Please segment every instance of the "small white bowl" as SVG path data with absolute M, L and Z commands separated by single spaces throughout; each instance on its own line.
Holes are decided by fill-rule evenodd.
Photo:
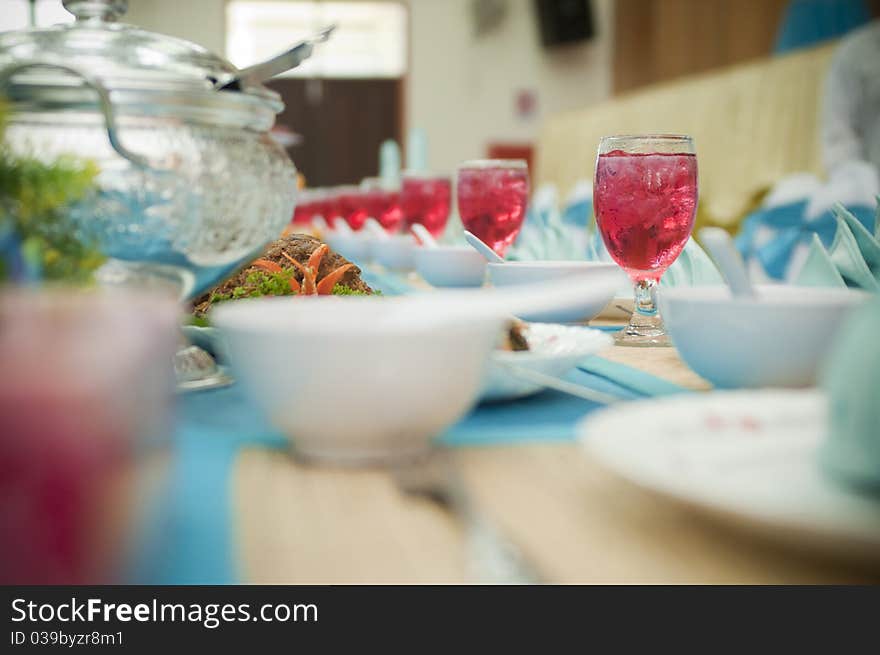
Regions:
M 837 333 L 850 311 L 870 297 L 864 292 L 845 289 L 831 289 L 785 285 L 771 285 L 756 287 L 757 299 L 734 299 L 726 286 L 660 288 L 659 308 L 669 335 L 685 362 L 696 372 L 719 388 L 768 387 L 801 387 L 816 384 L 817 375 Z
M 337 231 L 332 231 L 325 234 L 324 239 L 330 248 L 342 256 L 360 266 L 363 266 L 369 263 L 371 259 L 371 253 L 370 240 L 365 233 L 357 232 L 345 233 Z
M 416 271 L 431 285 L 437 287 L 479 287 L 483 284 L 486 273 L 486 262 L 485 258 L 469 246 L 439 246 L 434 248 L 422 247 L 415 250 L 415 263 Z
M 597 276 L 604 277 L 609 271 L 620 270 L 621 286 L 625 283 L 625 276 L 616 264 L 605 262 L 565 261 L 545 261 L 523 261 L 499 263 L 489 263 L 487 267 L 489 280 L 492 285 L 498 287 L 531 284 L 556 280 L 563 282 L 565 278 Z M 564 323 L 590 320 L 599 314 L 613 297 L 614 292 L 605 295 L 585 297 L 582 302 L 575 303 L 563 309 L 518 316 L 524 320 L 534 322 Z
M 400 272 L 407 272 L 415 269 L 415 252 L 417 248 L 415 238 L 408 234 L 401 234 L 397 235 L 390 235 L 387 240 L 374 240 L 371 250 L 374 259 L 387 269 Z

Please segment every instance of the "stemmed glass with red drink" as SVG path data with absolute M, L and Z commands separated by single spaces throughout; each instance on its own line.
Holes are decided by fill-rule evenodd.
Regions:
M 529 188 L 527 164 L 524 160 L 478 160 L 463 163 L 458 169 L 457 190 L 458 210 L 464 228 L 477 236 L 500 256 L 504 256 L 518 234 L 525 219 Z
M 656 305 L 656 287 L 662 275 L 683 250 L 692 231 L 697 203 L 697 163 L 693 141 L 690 137 L 678 135 L 604 136 L 599 145 L 594 185 L 594 207 L 598 229 L 612 258 L 629 275 L 635 286 L 634 311 L 629 325 L 616 335 L 618 345 L 668 345 L 669 341 Z

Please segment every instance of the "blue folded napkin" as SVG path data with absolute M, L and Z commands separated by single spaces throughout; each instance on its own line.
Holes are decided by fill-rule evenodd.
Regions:
M 687 242 L 683 251 L 663 275 L 661 279 L 661 287 L 720 285 L 724 284 L 724 280 L 714 263 L 698 243 L 691 237 Z
M 796 284 L 807 286 L 848 286 L 872 292 L 880 292 L 880 240 L 866 228 L 862 221 L 841 205 L 834 205 L 835 231 L 829 247 L 825 247 L 818 235 L 814 235 L 806 258 L 795 279 Z M 880 216 L 880 200 L 878 200 L 878 216 Z
M 753 272 L 777 280 L 793 280 L 813 246 L 813 236 L 817 235 L 825 248 L 830 248 L 837 232 L 838 223 L 835 205 L 844 205 L 853 219 L 869 230 L 875 225 L 873 202 L 880 186 L 876 169 L 866 162 L 848 161 L 837 165 L 830 173 L 829 179 L 824 182 L 809 174 L 801 173 L 789 176 L 779 181 L 765 200 L 763 206 L 746 217 L 741 226 L 736 243 L 744 257 L 759 265 L 752 266 Z
M 507 258 L 514 261 L 549 260 L 563 261 L 570 260 L 576 261 L 585 259 L 587 247 L 587 233 L 572 212 L 568 212 L 568 222 L 563 216 L 559 208 L 556 188 L 552 185 L 546 185 L 537 190 L 528 206 L 526 219 L 514 245 L 507 254 Z
M 829 396 L 829 416 L 827 436 L 820 453 L 820 461 L 833 476 L 845 482 L 880 493 L 880 408 L 877 391 L 880 386 L 880 342 L 876 338 L 877 326 L 880 319 L 880 300 L 875 299 L 861 307 L 845 325 L 832 353 L 823 376 L 823 385 Z

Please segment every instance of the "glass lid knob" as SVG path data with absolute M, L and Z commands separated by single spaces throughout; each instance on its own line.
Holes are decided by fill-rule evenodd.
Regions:
M 96 19 L 100 21 L 111 22 L 115 21 L 128 10 L 128 0 L 61 0 L 65 9 L 76 17 L 78 21 L 92 20 Z

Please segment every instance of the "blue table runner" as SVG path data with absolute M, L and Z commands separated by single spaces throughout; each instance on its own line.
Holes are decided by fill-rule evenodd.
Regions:
M 233 533 L 231 476 L 236 456 L 243 447 L 255 446 L 286 449 L 287 440 L 273 428 L 259 409 L 247 397 L 239 384 L 227 388 L 184 394 L 178 397 L 173 445 L 175 452 L 170 486 L 166 500 L 156 515 L 161 524 L 155 531 L 162 539 L 145 540 L 134 581 L 161 584 L 226 584 L 238 582 Z M 578 421 L 602 405 L 551 390 L 515 401 L 481 404 L 439 438 L 441 444 L 453 447 L 483 446 L 531 442 L 569 441 L 575 438 Z M 687 391 L 678 386 L 638 370 L 597 357 L 590 357 L 566 377 L 568 381 L 627 400 Z M 367 273 L 364 279 L 390 296 L 413 290 L 400 276 Z

